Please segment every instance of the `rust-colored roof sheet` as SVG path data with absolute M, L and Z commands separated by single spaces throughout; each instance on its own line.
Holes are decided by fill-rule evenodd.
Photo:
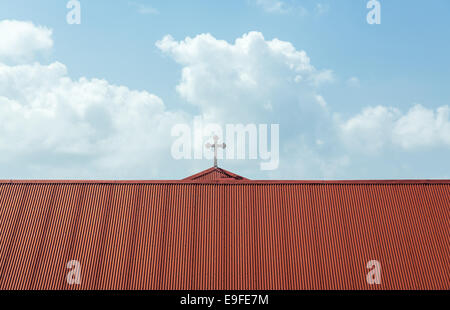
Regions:
M 211 168 L 194 175 L 184 179 L 184 181 L 207 181 L 228 180 L 247 180 L 247 179 L 243 177 L 230 172 L 224 169 L 216 167 Z
M 1 240 L 0 265 L 0 289 L 148 289 L 152 290 L 255 289 L 291 290 L 316 289 L 435 289 L 448 290 L 450 286 L 449 216 L 450 206 L 450 180 L 432 181 L 377 181 L 315 182 L 234 180 L 225 182 L 185 180 L 181 181 L 118 182 L 110 181 L 0 181 Z M 366 263 L 372 260 L 380 261 L 382 268 L 380 285 L 368 285 Z M 71 286 L 66 282 L 67 262 L 77 260 L 81 265 L 81 284 Z

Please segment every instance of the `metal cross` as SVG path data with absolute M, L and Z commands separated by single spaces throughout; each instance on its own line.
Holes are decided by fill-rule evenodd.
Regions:
M 226 148 L 226 144 L 225 143 L 221 144 L 218 144 L 219 137 L 217 136 L 213 136 L 214 144 L 207 143 L 206 146 L 208 148 L 213 148 L 214 150 L 214 167 L 216 168 L 218 167 L 217 162 L 217 150 L 218 148 L 222 148 L 224 149 Z

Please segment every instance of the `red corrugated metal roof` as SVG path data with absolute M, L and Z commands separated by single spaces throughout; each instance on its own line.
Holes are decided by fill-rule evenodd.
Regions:
M 0 266 L 0 289 L 264 289 L 450 289 L 450 259 L 449 242 L 450 180 L 431 181 L 253 181 L 228 178 L 224 180 L 142 181 L 0 181 L 1 241 Z M 368 285 L 366 263 L 371 260 L 378 260 L 382 267 L 382 285 Z M 70 286 L 66 283 L 67 261 L 78 260 L 81 264 L 81 285 Z
M 213 168 L 208 169 L 197 174 L 196 174 L 184 179 L 184 181 L 204 181 L 225 180 L 247 180 L 247 179 L 243 177 L 230 172 L 224 169 L 216 167 L 211 167 Z

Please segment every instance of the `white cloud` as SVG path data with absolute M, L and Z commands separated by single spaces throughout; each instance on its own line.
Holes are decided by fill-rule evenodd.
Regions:
M 0 161 L 5 170 L 20 167 L 21 172 L 27 175 L 66 177 L 114 177 L 140 175 L 144 170 L 148 176 L 161 174 L 161 170 L 169 166 L 160 164 L 170 162 L 170 128 L 176 123 L 185 122 L 184 113 L 167 111 L 162 99 L 148 92 L 131 90 L 124 86 L 113 85 L 104 80 L 82 78 L 74 81 L 68 76 L 66 66 L 58 62 L 47 65 L 38 64 L 12 65 L 0 63 Z M 30 33 L 37 33 L 37 28 Z
M 391 107 L 379 106 L 366 108 L 359 114 L 340 124 L 342 138 L 350 148 L 359 150 L 370 153 L 382 151 L 386 147 L 392 146 L 406 150 L 439 146 L 450 146 L 450 133 L 449 106 L 442 106 L 435 111 L 425 108 L 420 105 L 415 105 L 406 114 L 402 114 L 400 110 Z
M 279 123 L 281 127 L 281 138 L 284 145 L 293 145 L 288 149 L 284 149 L 283 158 L 278 176 L 272 175 L 279 178 L 291 174 L 295 171 L 300 175 L 311 175 L 324 173 L 329 177 L 341 169 L 329 169 L 334 164 L 344 167 L 348 160 L 339 155 L 330 159 L 318 154 L 326 145 L 324 141 L 333 141 L 329 136 L 334 134 L 327 103 L 324 97 L 318 93 L 318 87 L 334 80 L 332 70 L 316 70 L 305 51 L 297 49 L 289 42 L 276 39 L 266 40 L 260 32 L 250 32 L 237 39 L 232 43 L 217 39 L 208 33 L 178 41 L 170 36 L 164 37 L 156 46 L 182 66 L 181 80 L 177 86 L 177 90 L 181 97 L 191 104 L 196 106 L 205 117 L 224 123 Z M 251 168 L 244 167 L 244 172 L 254 173 Z M 298 136 L 303 136 L 300 147 Z
M 393 142 L 405 149 L 412 149 L 424 147 L 430 147 L 444 145 L 450 146 L 450 110 L 449 106 L 444 106 L 440 107 L 434 111 L 426 108 L 420 105 L 416 105 L 405 114 L 397 120 L 393 130 Z
M 167 151 L 168 159 L 170 146 L 168 133 L 173 124 L 183 121 L 181 114 L 166 111 L 163 101 L 159 97 L 144 91 L 134 91 L 122 86 L 111 85 L 107 81 L 96 79 L 89 80 L 85 78 L 74 81 L 68 77 L 65 66 L 59 63 L 54 63 L 47 66 L 38 64 L 9 67 L 5 65 L 0 65 L 0 126 L 0 148 L 2 152 L 0 160 L 5 161 L 34 154 L 41 154 L 50 158 L 56 156 L 66 156 L 68 161 L 72 157 L 85 159 L 84 166 L 92 169 L 91 173 L 103 173 L 109 169 L 130 169 L 138 165 L 145 167 L 158 166 L 156 158 L 161 159 Z M 53 161 L 51 169 L 58 168 L 58 163 Z M 154 160 L 149 161 L 150 154 Z
M 250 32 L 237 39 L 233 44 L 215 38 L 209 34 L 203 34 L 180 41 L 175 41 L 170 35 L 157 42 L 157 47 L 170 56 L 177 62 L 183 66 L 181 80 L 176 89 L 183 99 L 192 104 L 201 108 L 202 112 L 212 117 L 225 118 L 229 117 L 236 118 L 238 109 L 242 116 L 256 115 L 260 116 L 268 111 L 267 107 L 270 102 L 271 111 L 277 111 L 281 106 L 285 109 L 298 109 L 298 105 L 307 106 L 307 102 L 316 103 L 316 87 L 323 83 L 332 81 L 332 73 L 328 70 L 319 71 L 312 65 L 306 52 L 297 49 L 289 42 L 276 39 L 266 40 L 260 32 Z
M 279 123 L 281 135 L 281 156 L 280 169 L 271 173 L 271 177 L 280 178 L 341 178 L 347 176 L 373 175 L 374 163 L 367 167 L 366 156 L 361 156 L 361 151 L 371 154 L 394 149 L 407 153 L 437 147 L 448 147 L 450 143 L 449 106 L 444 106 L 433 110 L 417 105 L 405 113 L 396 108 L 383 106 L 369 107 L 345 120 L 341 118 L 332 119 L 334 103 L 332 98 L 319 94 L 319 86 L 334 81 L 333 71 L 315 69 L 305 51 L 295 48 L 291 43 L 276 39 L 266 40 L 260 32 L 250 32 L 230 43 L 205 34 L 179 41 L 167 36 L 157 43 L 159 49 L 180 64 L 182 72 L 177 90 L 182 99 L 194 106 L 204 117 L 228 123 Z M 124 86 L 113 85 L 104 80 L 81 78 L 75 81 L 68 75 L 66 66 L 58 62 L 44 65 L 35 61 L 40 53 L 49 51 L 53 45 L 51 30 L 28 23 L 2 21 L 0 34 L 14 32 L 17 37 L 7 39 L 14 43 L 6 48 L 0 44 L 0 163 L 2 167 L 2 177 L 19 176 L 33 177 L 82 178 L 124 178 L 173 176 L 177 170 L 170 156 L 171 137 L 170 130 L 175 123 L 191 123 L 192 115 L 178 111 L 167 110 L 162 99 L 148 92 L 132 90 Z M 248 176 L 255 175 L 255 168 L 246 162 L 239 171 Z M 180 162 L 179 167 L 196 166 L 195 162 Z M 379 160 L 384 167 L 388 159 L 380 155 Z M 405 160 L 405 167 L 415 165 Z M 226 164 L 232 170 L 234 161 Z M 22 62 L 13 65 L 7 61 Z M 0 36 L 0 42 L 7 40 Z
M 389 108 L 382 106 L 375 107 L 369 107 L 365 109 L 359 114 L 344 122 L 340 126 L 343 140 L 350 148 L 371 153 L 378 151 L 383 148 L 388 141 L 393 129 L 394 124 L 400 113 L 397 109 Z
M 177 90 L 181 97 L 191 104 L 196 106 L 201 114 L 224 123 L 280 123 L 282 144 L 288 146 L 282 151 L 279 175 L 274 177 L 283 177 L 283 173 L 289 175 L 295 171 L 302 176 L 325 175 L 329 177 L 347 175 L 350 167 L 361 158 L 361 152 L 366 155 L 382 153 L 393 148 L 409 153 L 413 148 L 422 150 L 432 145 L 438 146 L 447 145 L 448 118 L 445 106 L 434 112 L 419 112 L 423 117 L 420 121 L 420 125 L 413 126 L 417 108 L 412 109 L 404 115 L 398 108 L 384 106 L 368 107 L 358 114 L 343 120 L 339 118 L 333 119 L 336 114 L 332 100 L 328 103 L 319 91 L 320 86 L 334 81 L 334 73 L 330 70 L 319 70 L 314 67 L 305 51 L 296 49 L 291 43 L 276 39 L 266 40 L 260 32 L 249 32 L 232 43 L 217 39 L 209 34 L 203 34 L 180 41 L 174 40 L 170 35 L 157 42 L 157 47 L 182 66 L 181 80 L 177 86 Z M 353 86 L 359 85 L 359 81 L 355 76 L 347 82 Z M 360 172 L 368 168 L 361 163 Z M 416 129 L 422 133 L 417 135 Z M 381 161 L 384 155 L 379 155 Z
M 0 61 L 7 62 L 21 63 L 30 61 L 37 55 L 48 52 L 53 46 L 52 31 L 46 27 L 36 26 L 30 22 L 17 21 L 13 20 L 2 20 L 0 23 Z

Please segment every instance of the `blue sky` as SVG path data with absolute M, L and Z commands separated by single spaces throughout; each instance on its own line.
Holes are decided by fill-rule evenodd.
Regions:
M 93 114 L 96 131 L 68 138 L 62 133 L 48 142 L 41 126 L 17 133 L 11 129 L 35 123 L 3 110 L 3 136 L 0 178 L 177 179 L 210 167 L 210 161 L 176 161 L 171 158 L 168 132 L 173 122 L 190 122 L 195 115 L 207 115 L 212 108 L 222 112 L 223 118 L 212 118 L 219 123 L 235 122 L 280 123 L 280 168 L 273 171 L 261 171 L 257 161 L 222 161 L 222 167 L 251 178 L 266 179 L 298 179 L 449 178 L 450 133 L 449 117 L 450 31 L 450 2 L 446 0 L 420 1 L 381 1 L 382 20 L 380 25 L 368 25 L 366 0 L 342 1 L 235 0 L 231 1 L 131 1 L 81 0 L 81 25 L 69 25 L 66 21 L 66 1 L 48 0 L 44 1 L 0 0 L 0 20 L 30 22 L 36 27 L 45 27 L 52 30 L 52 45 L 43 52 L 33 52 L 33 60 L 17 61 L 0 53 L 0 59 L 8 68 L 38 63 L 46 67 L 58 61 L 67 71 L 60 76 L 69 78 L 75 84 L 82 79 L 107 81 L 108 85 L 122 86 L 156 96 L 164 107 L 162 112 L 150 112 L 157 120 L 141 127 L 122 128 L 115 113 L 133 110 L 122 101 L 120 107 L 105 114 L 114 129 L 144 132 L 140 137 L 149 146 L 139 150 L 139 144 L 119 143 L 130 138 L 119 136 L 102 140 L 101 131 L 96 126 L 101 123 L 102 113 Z M 290 43 L 296 51 L 304 51 L 317 72 L 331 72 L 332 76 L 321 86 L 291 85 L 276 86 L 268 90 L 262 77 L 253 77 L 260 89 L 246 90 L 233 98 L 238 102 L 226 109 L 224 99 L 235 83 L 227 75 L 221 76 L 220 64 L 211 61 L 223 40 L 234 47 L 236 40 L 251 32 L 263 35 L 250 38 L 259 44 L 276 40 Z M 281 58 L 265 59 L 256 52 L 243 62 L 256 61 L 246 74 L 259 68 L 280 84 L 291 77 L 285 67 L 277 67 Z M 177 85 L 183 85 L 182 69 L 192 70 L 201 66 L 220 86 L 215 96 L 208 93 L 197 84 L 204 83 L 204 88 L 213 87 L 201 79 L 203 72 L 192 74 L 194 90 L 181 94 Z M 261 100 L 258 94 L 267 90 L 267 98 L 274 106 L 272 113 L 255 113 L 254 118 L 236 117 L 232 112 L 253 110 L 250 102 Z M 180 60 L 184 52 L 182 44 L 187 37 L 198 38 L 197 43 L 205 48 L 192 58 Z M 67 125 L 71 118 L 59 118 L 61 127 L 49 126 L 48 132 L 78 130 L 87 119 Z M 26 106 L 29 94 L 18 100 L 6 86 L 0 89 L 0 98 Z M 307 102 L 319 96 L 326 101 L 326 111 L 319 111 Z M 30 113 L 37 124 L 49 124 L 40 115 Z M 169 34 L 173 40 L 163 46 L 156 44 Z M 61 147 L 65 142 L 73 140 L 78 149 Z M 55 106 L 69 104 L 63 96 L 55 100 Z M 13 148 L 15 139 L 28 140 L 21 147 Z M 113 145 L 131 150 L 116 155 Z M 154 113 L 162 113 L 167 121 L 163 121 Z M 210 33 L 210 39 L 196 36 Z M 93 140 L 92 145 L 84 144 L 87 138 Z M 132 113 L 125 120 L 133 123 Z M 71 102 L 70 107 L 76 110 L 76 102 Z M 239 65 L 233 72 L 239 74 Z M 106 98 L 100 104 L 108 105 Z M 153 125 L 161 129 L 152 131 Z

